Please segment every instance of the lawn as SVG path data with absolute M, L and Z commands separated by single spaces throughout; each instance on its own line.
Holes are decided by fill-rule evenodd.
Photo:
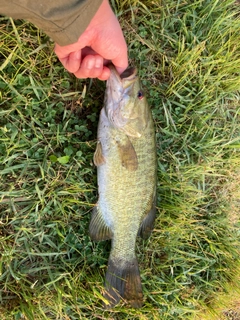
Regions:
M 159 1 L 111 0 L 112 6 L 118 16 L 128 44 L 130 64 L 137 66 L 154 118 L 157 142 L 158 170 L 157 184 L 158 206 L 155 228 L 149 240 L 138 240 L 137 251 L 144 294 L 144 306 L 140 309 L 131 309 L 122 302 L 110 312 L 102 309 L 103 284 L 110 247 L 109 241 L 97 243 L 91 241 L 88 232 L 91 211 L 97 200 L 96 170 L 92 159 L 96 144 L 96 135 L 99 112 L 102 107 L 105 83 L 97 80 L 79 80 L 63 69 L 53 52 L 54 43 L 43 32 L 27 22 L 0 17 L 0 261 L 0 316 L 1 320 L 76 319 L 151 319 L 172 320 L 181 319 L 224 320 L 240 318 L 240 261 L 240 221 L 239 217 L 240 201 L 240 13 L 238 1 L 201 0 L 183 1 L 171 0 Z

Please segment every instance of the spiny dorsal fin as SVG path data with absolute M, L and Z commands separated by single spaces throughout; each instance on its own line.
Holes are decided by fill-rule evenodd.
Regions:
M 104 157 L 103 154 L 102 149 L 102 145 L 100 141 L 98 141 L 97 144 L 93 159 L 94 160 L 94 164 L 97 166 L 99 166 L 105 163 L 106 162 Z
M 138 232 L 138 235 L 142 237 L 143 239 L 147 239 L 150 235 L 153 229 L 156 215 L 156 195 L 154 195 L 154 199 L 153 199 L 151 208 L 149 212 L 144 217 Z
M 128 170 L 131 171 L 136 171 L 138 167 L 138 160 L 136 152 L 132 143 L 127 136 L 126 136 L 124 140 L 119 140 L 115 142 L 117 142 L 118 150 L 122 165 L 124 167 Z
M 89 230 L 90 236 L 93 241 L 98 241 L 107 240 L 112 238 L 112 233 L 110 229 L 106 224 L 103 217 L 101 212 L 98 206 L 95 206 L 92 211 L 91 222 L 90 220 Z

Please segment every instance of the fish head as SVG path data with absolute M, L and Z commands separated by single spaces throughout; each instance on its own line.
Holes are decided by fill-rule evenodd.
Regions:
M 110 77 L 107 82 L 104 105 L 107 117 L 112 125 L 120 130 L 124 132 L 129 136 L 136 137 L 140 137 L 147 124 L 149 116 L 149 109 L 147 103 L 146 98 L 143 93 L 137 72 L 137 69 L 133 67 L 127 68 L 120 76 L 117 71 L 113 65 L 110 66 L 111 73 Z

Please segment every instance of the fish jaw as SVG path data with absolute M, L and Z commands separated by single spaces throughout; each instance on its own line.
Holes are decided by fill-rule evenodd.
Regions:
M 120 76 L 116 70 L 112 65 L 110 68 L 111 72 L 110 77 L 107 82 L 104 107 L 108 118 L 112 125 L 117 128 L 123 131 L 130 136 L 135 137 L 139 137 L 142 135 L 140 133 L 133 129 L 129 123 L 137 116 L 131 111 L 135 109 L 134 105 L 139 89 L 139 82 L 136 68 L 129 68 Z
M 114 67 L 110 66 L 111 74 L 106 86 L 104 106 L 106 115 L 111 125 L 115 128 L 122 131 L 129 137 L 140 138 L 147 125 L 149 118 L 149 110 L 146 99 L 142 92 L 141 87 L 136 68 L 129 68 L 120 76 Z
M 110 75 L 109 79 L 107 81 L 106 91 L 106 95 L 107 101 L 105 101 L 105 107 L 107 110 L 107 114 L 109 109 L 113 109 L 114 112 L 117 108 L 120 102 L 126 98 L 129 94 L 129 92 L 133 83 L 138 80 L 137 79 L 137 69 L 135 68 L 129 68 L 120 76 L 115 68 L 112 65 L 109 67 L 111 72 Z
M 107 81 L 107 88 L 110 87 L 112 88 L 121 87 L 123 90 L 128 88 L 131 84 L 137 80 L 137 70 L 135 67 L 131 67 L 127 68 L 120 76 L 116 69 L 113 65 L 110 65 L 109 68 L 111 73 L 109 78 Z
M 109 79 L 107 80 L 106 95 L 105 107 L 108 114 L 108 110 L 112 108 L 114 112 L 118 107 L 122 100 L 125 100 L 130 94 L 131 96 L 131 89 L 134 83 L 138 80 L 137 73 L 137 69 L 135 68 L 129 68 L 123 72 L 124 73 L 120 76 L 116 69 L 111 65 L 110 68 L 109 66 L 111 72 L 110 75 Z

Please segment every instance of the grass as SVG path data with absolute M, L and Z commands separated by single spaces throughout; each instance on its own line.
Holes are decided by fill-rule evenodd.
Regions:
M 153 113 L 156 129 L 158 160 L 158 214 L 153 234 L 147 242 L 139 241 L 137 247 L 145 300 L 143 309 L 129 309 L 122 303 L 111 311 L 104 311 L 101 306 L 104 278 L 110 246 L 108 242 L 92 243 L 88 235 L 90 212 L 97 198 L 96 172 L 92 159 L 95 147 L 98 116 L 103 100 L 105 84 L 97 80 L 77 80 L 65 71 L 53 53 L 53 43 L 45 34 L 27 22 L 1 18 L 0 35 L 0 178 L 0 309 L 1 319 L 142 319 L 217 319 L 230 319 L 230 311 L 239 305 L 240 297 L 239 229 L 240 135 L 240 73 L 240 32 L 239 9 L 234 1 L 201 0 L 187 1 L 168 0 L 161 2 L 127 0 L 123 1 L 113 0 L 112 5 L 118 16 L 128 43 L 130 63 L 137 66 Z

